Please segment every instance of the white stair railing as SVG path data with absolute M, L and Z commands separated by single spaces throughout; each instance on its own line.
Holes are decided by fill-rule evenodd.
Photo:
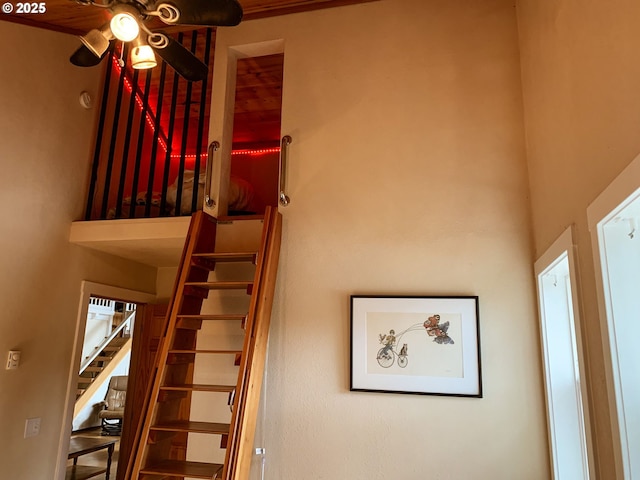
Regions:
M 133 320 L 135 317 L 135 304 L 127 304 L 127 308 L 133 307 L 133 310 L 126 310 L 125 312 L 126 318 L 113 330 L 109 336 L 105 337 L 104 341 L 94 349 L 93 353 L 85 358 L 80 367 L 79 373 L 82 374 L 84 371 L 95 359 L 110 342 L 121 332 L 125 329 L 131 331 Z

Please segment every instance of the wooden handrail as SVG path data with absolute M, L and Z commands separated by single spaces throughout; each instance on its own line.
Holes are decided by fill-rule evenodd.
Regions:
M 252 450 L 258 413 L 272 307 L 279 256 L 282 222 L 282 215 L 272 208 L 268 208 L 265 214 L 263 236 L 255 275 L 254 286 L 258 290 L 252 298 L 245 333 L 244 353 L 241 362 L 225 462 L 225 468 L 222 480 L 243 480 L 248 478 L 252 455 Z

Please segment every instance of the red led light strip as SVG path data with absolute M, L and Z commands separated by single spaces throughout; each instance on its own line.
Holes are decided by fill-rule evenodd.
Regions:
M 145 119 L 147 123 L 153 132 L 157 129 L 154 121 L 150 114 L 147 111 L 145 114 Z M 141 112 L 144 110 L 144 103 L 137 89 L 136 88 L 135 95 L 135 100 Z M 124 79 L 124 84 L 127 90 L 130 95 L 134 92 L 133 86 L 125 74 Z M 120 74 L 122 69 L 119 64 L 115 55 L 112 55 L 112 59 L 113 65 L 118 74 Z M 163 138 L 158 135 L 158 142 L 164 151 L 165 155 L 167 151 L 167 145 Z
M 272 147 L 274 148 L 254 149 L 236 150 L 232 151 L 232 155 L 259 155 L 273 153 L 280 153 L 280 147 Z
M 254 156 L 272 153 L 280 153 L 280 147 L 276 147 L 272 148 L 258 149 L 253 149 L 233 150 L 230 155 L 249 155 Z M 185 159 L 196 158 L 197 154 L 188 154 L 183 156 Z M 182 154 L 171 154 L 171 158 L 182 158 Z M 201 154 L 201 158 L 205 156 L 205 154 Z

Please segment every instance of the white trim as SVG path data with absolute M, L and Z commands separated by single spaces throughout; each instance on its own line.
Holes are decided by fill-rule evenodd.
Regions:
M 612 315 L 610 297 L 608 289 L 609 282 L 606 265 L 605 246 L 603 240 L 603 226 L 629 204 L 635 196 L 640 193 L 640 154 L 605 188 L 605 189 L 587 208 L 588 227 L 591 235 L 592 250 L 595 273 L 596 295 L 602 335 L 602 341 L 610 419 L 613 437 L 613 445 L 616 473 L 616 478 L 626 478 L 625 474 L 630 468 L 628 456 L 624 454 L 625 448 L 623 437 L 625 427 L 619 422 L 619 413 L 621 409 L 618 384 L 615 380 L 618 370 L 617 359 L 611 354 L 615 347 L 615 335 L 609 335 L 610 329 L 614 328 L 611 323 Z
M 581 310 L 579 279 L 577 268 L 577 249 L 573 239 L 573 226 L 569 226 L 538 259 L 534 264 L 539 308 L 541 341 L 545 365 L 548 364 L 546 340 L 547 338 L 544 301 L 541 289 L 540 280 L 545 273 L 550 271 L 566 258 L 569 266 L 568 278 L 573 317 L 573 327 L 572 332 L 577 352 L 578 368 L 579 396 L 576 400 L 579 417 L 582 421 L 583 445 L 586 455 L 586 462 L 583 466 L 589 478 L 596 478 L 596 473 L 594 459 L 594 451 L 591 433 L 591 422 L 587 402 L 588 394 L 586 384 L 582 379 L 586 371 L 585 355 L 583 347 L 583 338 L 581 326 Z M 562 480 L 558 476 L 554 459 L 558 456 L 554 450 L 556 445 L 554 434 L 554 430 L 551 425 L 554 415 L 552 402 L 547 401 L 549 446 L 553 475 L 556 480 Z M 548 369 L 544 366 L 545 386 L 545 396 L 548 400 L 551 396 L 549 389 L 550 381 Z
M 605 188 L 605 190 L 587 207 L 587 214 L 589 230 L 593 234 L 598 224 L 605 222 L 614 216 L 617 211 L 625 207 L 628 202 L 625 202 L 630 196 L 640 188 L 640 154 Z
M 538 259 L 534 262 L 534 268 L 536 276 L 542 274 L 544 270 L 548 270 L 551 266 L 552 263 L 556 264 L 563 252 L 568 252 L 574 249 L 573 236 L 573 227 L 569 226 Z
M 240 58 L 257 57 L 284 53 L 284 46 L 285 44 L 284 39 L 276 39 L 272 40 L 267 40 L 259 42 L 236 46 L 230 46 L 229 49 L 234 55 L 236 59 Z
M 156 302 L 156 295 L 154 294 L 86 281 L 81 281 L 81 293 L 74 337 L 72 361 L 69 366 L 66 397 L 58 448 L 58 459 L 56 467 L 56 479 L 61 480 L 65 479 L 69 443 L 72 426 L 75 393 L 77 388 L 77 379 L 82 352 L 82 347 L 84 339 L 84 329 L 89 302 L 89 298 L 93 295 L 126 301 L 131 303 L 146 304 Z
M 228 181 L 222 181 L 229 178 L 230 172 L 232 139 L 235 104 L 237 64 L 238 59 L 284 53 L 285 39 L 272 39 L 241 45 L 228 45 L 224 43 L 221 35 L 217 35 L 215 49 L 212 93 L 211 97 L 208 142 L 216 141 L 220 142 L 220 149 L 214 154 L 211 186 L 212 192 L 208 192 L 216 203 L 212 208 L 203 203 L 204 211 L 215 217 L 226 214 L 228 209 L 227 200 Z

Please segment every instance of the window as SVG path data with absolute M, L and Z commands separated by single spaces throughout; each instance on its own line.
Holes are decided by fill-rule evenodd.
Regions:
M 637 373 L 640 362 L 640 349 L 637 342 L 640 337 L 640 323 L 637 316 L 640 311 L 640 296 L 637 291 L 640 280 L 640 205 L 640 157 L 637 157 L 607 188 L 589 207 L 587 212 L 594 250 L 595 270 L 601 274 L 596 276 L 600 316 L 609 347 L 609 386 L 615 397 L 611 408 L 615 412 L 612 416 L 614 431 L 618 432 L 619 443 L 616 447 L 618 469 L 624 471 L 624 479 L 640 479 L 640 381 Z
M 568 229 L 535 264 L 539 305 L 550 445 L 554 476 L 555 480 L 581 480 L 589 478 L 589 460 L 586 422 L 587 418 L 583 403 L 583 394 L 580 374 L 581 366 L 579 323 L 575 286 L 576 282 L 571 229 Z

